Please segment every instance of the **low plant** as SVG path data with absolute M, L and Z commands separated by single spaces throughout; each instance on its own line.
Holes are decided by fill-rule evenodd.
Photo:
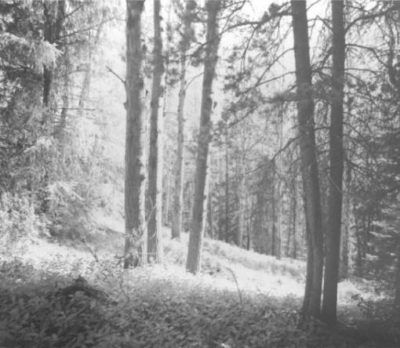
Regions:
M 47 233 L 46 226 L 46 220 L 44 216 L 40 216 L 35 213 L 33 204 L 29 200 L 26 195 L 12 195 L 8 193 L 3 193 L 0 198 L 0 244 L 3 248 L 3 252 L 10 252 L 14 250 L 14 248 L 21 248 L 30 240 Z

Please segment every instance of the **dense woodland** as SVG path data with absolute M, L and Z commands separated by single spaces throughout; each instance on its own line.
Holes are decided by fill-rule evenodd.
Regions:
M 2 292 L 0 299 L 0 347 L 400 347 L 400 1 L 326 0 L 306 1 L 212 0 L 0 0 L 0 232 Z M 257 272 L 285 272 L 301 282 L 302 296 L 279 306 L 270 319 L 273 324 L 265 324 L 267 299 L 244 305 L 247 295 L 233 265 L 258 261 Z M 40 270 L 17 259 L 39 241 L 88 250 L 107 275 L 98 283 L 83 271 L 61 275 L 51 266 Z M 221 298 L 211 290 L 195 295 L 170 292 L 181 281 L 169 271 L 177 264 L 194 283 L 206 275 L 233 278 L 236 311 L 226 317 L 232 297 Z M 341 305 L 340 283 L 367 287 L 376 297 L 367 299 L 358 293 L 346 296 L 350 308 L 361 308 L 364 318 L 351 323 L 352 311 Z M 112 268 L 97 250 L 116 242 Z M 60 328 L 38 320 L 52 312 Z M 231 268 L 212 263 L 223 254 L 231 263 Z M 131 288 L 107 287 L 123 278 Z M 153 274 L 159 267 L 169 276 L 162 281 Z M 152 342 L 144 335 L 154 329 Z M 153 300 L 154 310 L 142 307 Z M 198 317 L 190 317 L 190 305 Z M 212 331 L 216 321 L 224 325 Z M 142 294 L 132 299 L 129 292 Z M 190 329 L 183 323 L 194 321 Z M 151 301 L 144 295 L 154 293 Z

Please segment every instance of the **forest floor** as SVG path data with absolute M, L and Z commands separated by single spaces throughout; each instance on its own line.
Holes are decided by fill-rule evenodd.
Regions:
M 102 226 L 92 239 L 81 243 L 66 241 L 56 243 L 43 239 L 27 241 L 0 252 L 0 347 L 154 347 L 158 348 L 193 347 L 249 348 L 254 347 L 368 347 L 391 348 L 400 347 L 399 323 L 389 316 L 390 303 L 386 294 L 378 291 L 378 284 L 359 280 L 347 280 L 339 284 L 339 326 L 333 330 L 316 321 L 303 328 L 298 327 L 299 311 L 304 289 L 305 267 L 304 262 L 287 259 L 281 260 L 241 249 L 222 242 L 204 239 L 202 273 L 196 277 L 185 271 L 187 236 L 178 241 L 168 239 L 169 229 L 165 229 L 164 264 L 151 265 L 123 273 L 121 262 L 123 243 L 122 227 L 119 221 L 103 221 Z

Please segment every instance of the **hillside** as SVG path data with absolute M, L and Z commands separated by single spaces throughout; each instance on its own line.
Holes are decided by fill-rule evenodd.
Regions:
M 164 240 L 165 263 L 161 265 L 151 265 L 123 274 L 121 265 L 122 234 L 103 227 L 103 234 L 86 243 L 52 243 L 41 238 L 7 253 L 3 250 L 1 257 L 0 336 L 1 347 L 234 347 L 395 347 L 394 337 L 386 335 L 386 346 L 375 322 L 373 332 L 364 324 L 371 320 L 359 301 L 380 300 L 372 284 L 346 281 L 340 284 L 340 315 L 347 328 L 331 333 L 318 323 L 311 327 L 299 329 L 297 324 L 304 284 L 305 266 L 303 262 L 285 259 L 280 260 L 213 240 L 205 240 L 203 254 L 203 270 L 200 276 L 189 275 L 184 268 L 186 253 L 187 235 L 182 241 Z M 362 328 L 355 331 L 355 324 Z

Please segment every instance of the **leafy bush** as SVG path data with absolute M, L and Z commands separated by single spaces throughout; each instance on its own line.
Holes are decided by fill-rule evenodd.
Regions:
M 46 221 L 44 217 L 41 217 L 35 214 L 33 205 L 29 202 L 28 198 L 17 195 L 13 195 L 5 193 L 0 196 L 0 243 L 7 251 L 11 247 L 24 244 L 27 240 L 38 236 L 42 234 L 46 234 Z
M 77 187 L 77 183 L 58 181 L 49 186 L 50 213 L 49 214 L 51 222 L 50 229 L 51 235 L 55 237 L 61 237 L 71 239 L 80 239 L 88 235 L 88 234 L 92 229 L 92 225 L 88 215 L 90 211 L 91 205 L 90 199 L 81 196 L 78 192 Z

